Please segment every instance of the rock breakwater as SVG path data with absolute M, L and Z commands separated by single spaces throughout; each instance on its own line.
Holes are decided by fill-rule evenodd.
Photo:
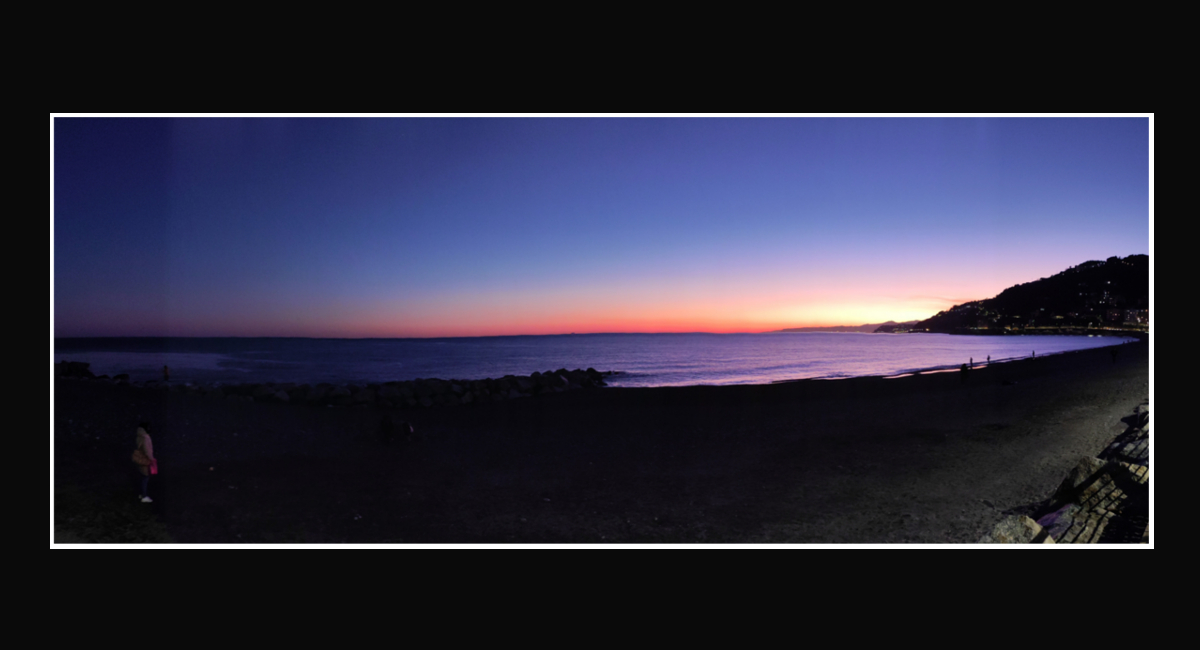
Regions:
M 219 398 L 263 402 L 296 403 L 331 407 L 378 406 L 394 408 L 425 408 L 501 401 L 580 389 L 600 388 L 607 385 L 605 378 L 619 373 L 612 371 L 599 372 L 593 368 L 569 370 L 565 368 L 523 376 L 508 375 L 494 379 L 465 380 L 423 379 L 377 383 L 338 385 L 323 383 L 314 385 L 289 383 L 237 384 L 199 384 L 162 381 L 130 382 L 128 374 L 96 377 L 89 369 L 89 363 L 65 361 L 55 364 L 55 375 L 60 378 L 109 382 L 144 389 L 192 393 Z
M 1141 404 L 1127 421 L 1130 426 L 1096 457 L 1082 457 L 1049 500 L 1033 507 L 1031 515 L 1011 515 L 997 524 L 990 533 L 979 539 L 980 543 L 1149 543 L 1149 445 L 1150 429 L 1148 404 Z

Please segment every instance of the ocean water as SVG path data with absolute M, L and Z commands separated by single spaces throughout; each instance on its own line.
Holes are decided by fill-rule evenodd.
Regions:
M 662 386 L 752 384 L 795 379 L 895 375 L 920 370 L 953 369 L 973 359 L 977 367 L 989 357 L 995 362 L 1119 344 L 1131 339 L 1108 337 L 1055 336 L 975 336 L 932 334 L 771 333 L 763 334 L 605 334 L 425 339 L 196 338 L 80 338 L 55 340 L 54 359 L 89 362 L 95 375 L 128 373 L 133 381 L 160 379 L 163 365 L 169 366 L 172 382 L 215 383 L 368 383 L 421 378 L 474 379 L 589 367 L 621 372 L 608 380 L 614 386 Z

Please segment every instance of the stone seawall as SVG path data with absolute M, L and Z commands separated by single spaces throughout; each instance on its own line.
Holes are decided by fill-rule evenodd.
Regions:
M 437 406 L 453 406 L 483 402 L 495 402 L 543 394 L 607 386 L 605 378 L 619 373 L 612 371 L 600 372 L 592 368 L 570 370 L 562 369 L 523 376 L 508 375 L 497 379 L 465 380 L 421 379 L 380 383 L 340 385 L 324 383 L 314 385 L 287 383 L 204 385 L 164 381 L 130 382 L 128 374 L 94 376 L 87 363 L 64 361 L 56 364 L 55 375 L 62 378 L 126 384 L 143 389 L 193 393 L 214 397 L 250 401 L 300 403 L 320 406 L 343 407 L 374 405 L 395 408 L 427 408 Z
M 1082 458 L 1048 501 L 1034 506 L 1032 516 L 1012 515 L 999 522 L 990 533 L 979 539 L 980 543 L 1067 543 L 1076 544 L 1099 543 L 1149 543 L 1149 454 L 1150 438 L 1149 405 L 1145 403 L 1137 408 L 1126 430 L 1095 457 Z

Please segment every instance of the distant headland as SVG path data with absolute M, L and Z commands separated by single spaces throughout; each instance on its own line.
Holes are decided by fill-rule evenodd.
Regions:
M 915 325 L 918 321 L 909 321 L 902 323 L 898 323 L 890 320 L 884 323 L 867 324 L 852 326 L 811 327 L 799 328 L 791 328 L 774 331 L 778 332 L 860 332 L 864 333 L 889 332 L 898 329 L 904 329 Z
M 909 331 L 968 334 L 1131 334 L 1148 332 L 1149 319 L 1150 265 L 1149 255 L 1133 255 L 1123 258 L 1113 256 L 1104 261 L 1088 261 L 1049 277 L 1011 287 L 992 298 L 960 304 L 913 325 Z
M 1113 256 L 1104 261 L 1087 261 L 1050 277 L 1009 287 L 993 298 L 960 304 L 922 321 L 894 322 L 848 326 L 788 328 L 776 332 L 840 332 L 895 333 L 920 332 L 962 334 L 1136 334 L 1149 332 L 1149 277 L 1150 263 L 1148 255 L 1132 255 L 1124 258 Z

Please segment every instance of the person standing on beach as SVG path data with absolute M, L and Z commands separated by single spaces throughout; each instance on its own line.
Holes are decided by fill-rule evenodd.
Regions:
M 147 503 L 153 502 L 148 493 L 148 484 L 150 475 L 157 474 L 157 460 L 154 455 L 152 442 L 148 432 L 151 424 L 144 419 L 139 424 L 136 434 L 136 445 L 134 455 L 134 461 L 140 474 L 139 483 L 139 497 L 141 502 Z M 139 458 L 139 451 L 144 458 Z

